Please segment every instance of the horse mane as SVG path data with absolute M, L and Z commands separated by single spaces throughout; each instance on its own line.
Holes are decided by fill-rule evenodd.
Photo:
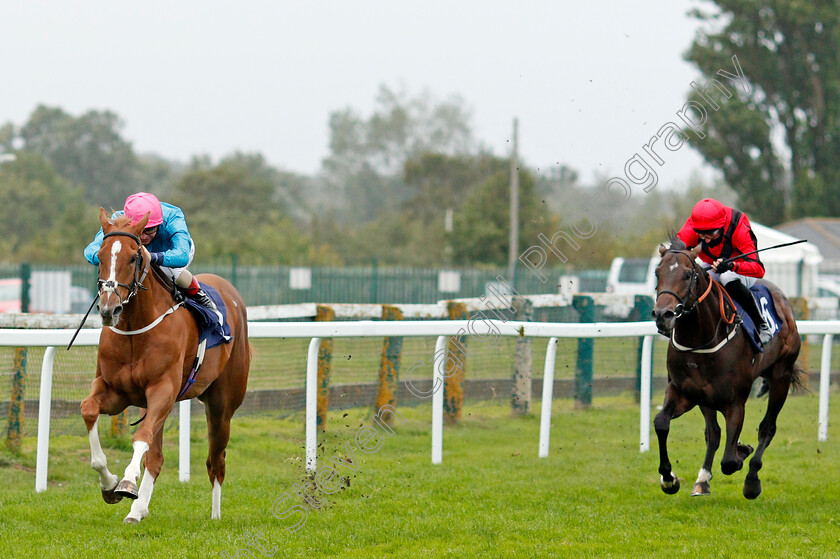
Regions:
M 120 215 L 110 221 L 116 229 L 124 229 L 134 224 L 134 221 L 124 215 Z
M 668 239 L 669 245 L 670 250 L 686 250 L 687 248 L 686 244 L 679 238 L 676 231 L 670 229 Z

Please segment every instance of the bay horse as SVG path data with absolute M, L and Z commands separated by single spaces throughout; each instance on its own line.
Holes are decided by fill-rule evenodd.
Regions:
M 134 500 L 124 522 L 135 523 L 146 517 L 155 481 L 161 470 L 163 425 L 177 400 L 197 398 L 204 403 L 209 437 L 209 452 L 206 464 L 211 486 L 211 520 L 220 518 L 221 486 L 225 478 L 225 450 L 229 440 L 231 417 L 244 399 L 252 352 L 248 340 L 246 306 L 236 289 L 222 278 L 207 273 L 196 277 L 216 289 L 226 306 L 233 341 L 207 349 L 198 376 L 184 393 L 179 395 L 191 372 L 198 349 L 198 329 L 194 318 L 150 272 L 151 256 L 138 239 L 148 219 L 148 214 L 136 224 L 123 216 L 111 221 L 103 208 L 99 218 L 105 236 L 99 254 L 99 311 L 103 324 L 98 351 L 96 373 L 89 396 L 81 403 L 81 412 L 89 434 L 92 468 L 98 472 L 103 499 L 110 504 L 118 503 L 124 496 Z M 117 415 L 131 405 L 146 409 L 146 414 L 133 438 L 133 455 L 121 481 L 108 470 L 106 458 L 99 441 L 97 424 L 100 414 Z M 137 484 L 145 456 L 145 471 L 138 492 Z
M 754 448 L 739 442 L 747 400 L 755 380 L 761 376 L 769 386 L 767 410 L 758 430 L 758 445 L 751 460 L 743 488 L 744 497 L 756 499 L 762 491 L 758 473 L 762 466 L 762 458 L 776 431 L 776 421 L 791 388 L 800 386 L 800 370 L 795 366 L 801 343 L 790 302 L 776 285 L 764 280 L 757 280 L 769 288 L 781 323 L 777 333 L 759 354 L 753 351 L 744 328 L 735 318 L 736 311 L 722 286 L 711 279 L 695 260 L 701 249 L 700 245 L 688 251 L 684 243 L 672 233 L 670 248 L 660 245 L 661 259 L 656 269 L 657 289 L 653 315 L 659 332 L 670 337 L 667 358 L 668 380 L 662 410 L 655 416 L 654 425 L 659 445 L 660 463 L 659 468 L 661 489 L 668 494 L 677 494 L 680 484 L 668 458 L 667 439 L 671 421 L 698 405 L 705 419 L 706 456 L 691 495 L 709 495 L 712 463 L 721 438 L 721 431 L 717 421 L 717 411 L 723 415 L 726 425 L 726 439 L 721 465 L 722 474 L 730 475 L 739 470 Z

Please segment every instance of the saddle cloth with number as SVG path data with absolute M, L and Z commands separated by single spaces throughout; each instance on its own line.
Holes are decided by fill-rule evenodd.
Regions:
M 775 307 L 772 296 L 769 290 L 765 285 L 756 283 L 750 289 L 757 302 L 762 315 L 774 337 L 780 328 L 781 321 Z M 736 300 L 735 304 L 739 315 L 747 334 L 748 338 L 756 351 L 762 351 L 758 339 L 758 331 L 753 321 L 739 303 Z

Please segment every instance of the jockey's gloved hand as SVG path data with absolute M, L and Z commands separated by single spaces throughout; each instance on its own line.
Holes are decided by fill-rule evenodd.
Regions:
M 734 262 L 723 260 L 715 267 L 715 271 L 720 274 L 724 273 L 728 271 L 733 270 L 734 266 Z
M 164 253 L 158 252 L 152 252 L 151 254 L 150 252 L 151 261 L 153 264 L 160 265 L 163 263 L 164 255 Z

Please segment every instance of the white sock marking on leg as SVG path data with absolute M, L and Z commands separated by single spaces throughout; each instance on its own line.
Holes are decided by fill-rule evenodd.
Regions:
M 140 464 L 144 454 L 149 450 L 149 445 L 143 441 L 136 441 L 133 443 L 134 453 L 132 459 L 125 471 L 123 479 L 128 479 L 136 484 L 140 476 Z
M 211 519 L 220 519 L 221 495 L 221 486 L 217 478 L 216 480 L 215 478 L 212 490 L 212 504 Z
M 155 480 L 147 470 L 143 474 L 142 481 L 138 493 L 138 499 L 133 501 L 130 512 L 125 519 L 131 518 L 139 522 L 149 515 L 149 504 L 154 488 Z
M 91 466 L 99 475 L 101 488 L 108 491 L 114 489 L 119 481 L 116 475 L 112 474 L 107 467 L 107 459 L 101 447 L 98 435 L 98 417 L 89 433 L 89 440 L 91 452 Z

